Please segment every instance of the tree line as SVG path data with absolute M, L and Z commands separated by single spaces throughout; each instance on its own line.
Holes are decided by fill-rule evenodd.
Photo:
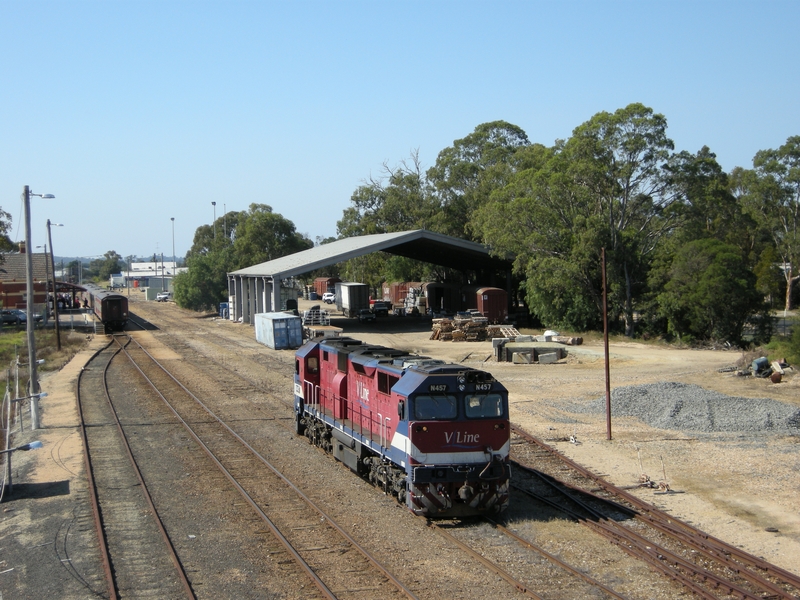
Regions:
M 800 260 L 800 136 L 789 137 L 780 148 L 757 151 L 751 168 L 737 167 L 727 174 L 707 146 L 694 153 L 675 150 L 664 116 L 637 102 L 611 113 L 602 111 L 574 129 L 571 136 L 550 146 L 530 141 L 524 129 L 504 121 L 484 123 L 439 153 L 433 166 L 423 169 L 417 151 L 393 166 L 385 162 L 380 173 L 357 186 L 337 225 L 338 238 L 421 228 L 485 244 L 494 255 L 513 260 L 514 282 L 511 295 L 539 325 L 575 331 L 602 329 L 602 286 L 601 253 L 605 253 L 610 329 L 631 336 L 654 336 L 684 340 L 717 340 L 740 344 L 746 325 L 757 341 L 769 339 L 772 310 L 792 307 Z M 188 270 L 175 278 L 175 300 L 182 307 L 211 310 L 227 298 L 227 273 L 309 248 L 316 243 L 267 205 L 254 203 L 245 211 L 228 213 L 197 229 L 186 259 Z M 467 265 L 458 271 L 377 252 L 309 275 L 335 275 L 367 283 L 377 290 L 383 281 L 445 281 L 478 283 Z
M 739 167 L 726 174 L 706 146 L 694 153 L 676 150 L 667 134 L 667 118 L 636 102 L 611 113 L 601 112 L 574 129 L 571 137 L 549 146 L 531 142 L 521 127 L 502 121 L 480 124 L 472 133 L 440 152 L 434 165 L 424 172 L 415 153 L 395 167 L 384 164 L 382 174 L 358 187 L 338 226 L 339 236 L 347 236 L 422 228 L 486 244 L 496 256 L 513 258 L 521 300 L 542 326 L 580 331 L 602 329 L 602 291 L 601 252 L 605 251 L 610 326 L 629 336 L 644 335 L 741 343 L 745 325 L 750 324 L 757 340 L 770 337 L 770 310 L 791 307 L 800 256 L 800 136 L 791 137 L 779 148 L 756 152 L 751 170 Z M 380 279 L 403 269 L 402 261 L 386 259 Z
M 195 232 L 192 245 L 186 256 L 187 271 L 178 274 L 174 281 L 174 300 L 180 306 L 196 310 L 210 309 L 215 310 L 219 303 L 228 301 L 227 273 L 311 248 L 314 244 L 308 237 L 297 232 L 294 223 L 274 212 L 270 206 L 263 204 L 251 204 L 247 211 L 231 211 L 219 217 L 210 225 L 202 225 Z

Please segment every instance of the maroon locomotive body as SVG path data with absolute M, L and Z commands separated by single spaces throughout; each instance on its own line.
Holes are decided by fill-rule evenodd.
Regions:
M 308 342 L 296 352 L 295 395 L 296 430 L 327 451 L 354 471 L 395 496 L 415 514 L 433 517 L 448 517 L 498 513 L 505 509 L 509 501 L 509 459 L 510 431 L 507 390 L 487 372 L 426 357 L 411 355 L 399 350 L 365 344 L 349 338 L 329 338 Z

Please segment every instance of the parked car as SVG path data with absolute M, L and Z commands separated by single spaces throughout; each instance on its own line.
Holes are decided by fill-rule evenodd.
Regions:
M 325 292 L 322 296 L 323 303 L 324 302 L 330 304 L 334 303 L 336 299 L 335 293 L 329 292 Z
M 380 301 L 376 301 L 372 307 L 372 312 L 377 316 L 388 316 L 389 312 L 389 306 L 386 302 Z
M 0 312 L 0 319 L 2 320 L 2 324 L 10 324 L 19 325 L 27 323 L 27 316 L 25 312 L 19 309 L 2 309 Z
M 363 323 L 366 322 L 374 322 L 376 319 L 376 315 L 369 309 L 363 308 L 358 311 L 357 317 L 359 321 Z
M 172 293 L 170 292 L 161 292 L 157 294 L 156 300 L 159 302 L 164 302 L 168 301 L 172 299 Z

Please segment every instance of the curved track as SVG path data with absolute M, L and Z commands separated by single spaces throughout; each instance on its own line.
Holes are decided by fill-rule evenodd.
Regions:
M 134 341 L 131 347 L 118 336 L 117 339 L 124 352 L 190 435 L 256 513 L 317 588 L 322 595 L 329 598 L 363 597 L 366 591 L 373 598 L 415 597 L 413 593 L 383 567 L 330 517 L 315 504 L 196 396 L 191 392 L 151 355 Z
M 157 597 L 179 597 L 196 598 L 163 524 L 156 510 L 117 414 L 111 402 L 107 380 L 109 364 L 119 351 L 109 344 L 95 355 L 79 375 L 77 389 L 80 431 L 84 446 L 91 499 L 102 557 L 109 598 L 134 595 L 151 595 Z
M 631 554 L 680 584 L 695 595 L 704 598 L 782 598 L 789 600 L 800 598 L 800 577 L 781 569 L 705 533 L 669 515 L 631 494 L 605 481 L 517 427 L 511 429 L 527 446 L 515 445 L 518 458 L 517 471 L 525 474 L 524 481 L 517 481 L 517 489 L 535 499 L 565 511 L 572 518 L 585 524 Z M 588 490 L 601 489 L 602 497 Z M 558 479 L 544 472 L 559 474 Z M 565 474 L 564 466 L 571 471 Z
M 648 533 L 646 545 L 658 551 L 636 550 L 633 542 L 622 538 L 620 533 L 608 533 L 621 548 L 656 568 L 666 567 L 665 574 L 696 596 L 710 598 L 753 598 L 757 597 L 800 598 L 792 580 L 794 576 L 757 559 L 748 568 L 737 562 L 725 565 L 707 554 L 738 556 L 739 549 L 722 546 L 688 549 L 665 532 Z M 180 337 L 182 341 L 170 341 L 170 346 L 183 355 L 182 348 L 190 349 L 199 356 L 191 360 L 218 383 L 221 393 L 244 396 L 263 393 L 276 410 L 271 413 L 278 416 L 277 403 L 287 407 L 287 418 L 273 417 L 292 433 L 291 404 L 286 401 L 286 391 L 291 385 L 291 368 L 284 355 L 272 352 L 252 353 L 252 344 L 216 336 L 206 328 L 196 335 Z M 508 522 L 481 528 L 474 523 L 456 524 L 439 523 L 435 528 L 489 569 L 498 574 L 518 592 L 534 597 L 553 597 L 546 586 L 538 586 L 539 572 L 550 568 L 529 558 L 522 559 L 525 565 L 507 569 L 498 566 L 507 566 L 502 557 L 493 560 L 497 532 L 506 532 L 520 546 L 534 550 L 555 565 L 560 561 L 511 530 Z M 655 509 L 648 505 L 640 507 L 618 504 L 625 502 L 624 495 L 615 495 L 615 505 L 607 500 L 592 500 L 588 508 L 575 506 L 572 513 L 586 523 L 614 526 L 649 517 Z M 563 458 L 555 457 L 551 466 L 546 466 L 549 451 L 533 450 L 519 442 L 513 447 L 521 465 L 527 464 L 557 475 L 583 490 L 609 486 L 602 479 L 594 478 L 579 485 L 562 475 L 565 471 Z M 536 474 L 535 494 L 554 498 L 560 512 L 574 501 L 559 491 L 541 491 L 568 487 L 562 483 L 545 482 Z M 594 592 L 578 592 L 578 584 L 569 583 L 572 596 L 622 597 L 614 590 L 588 578 L 586 584 Z M 542 512 L 540 499 L 526 500 L 524 492 L 518 491 L 515 501 L 537 506 L 525 510 L 523 516 Z M 519 468 L 514 473 L 518 484 L 525 489 L 533 489 L 532 477 Z M 552 578 L 560 582 L 566 580 L 563 571 L 585 571 L 585 565 L 575 568 L 562 563 Z M 245 361 L 260 364 L 268 374 L 263 377 L 253 370 L 249 377 L 241 364 Z M 667 514 L 668 524 L 661 525 L 666 529 L 681 530 L 683 525 Z M 707 543 L 713 539 L 699 531 L 696 536 Z M 588 503 L 583 491 L 572 493 Z M 696 562 L 684 562 L 686 555 L 693 557 Z M 705 567 L 712 559 L 717 565 Z M 582 573 L 573 573 L 576 581 Z M 637 532 L 644 526 L 634 525 Z M 598 534 L 604 527 L 597 527 Z

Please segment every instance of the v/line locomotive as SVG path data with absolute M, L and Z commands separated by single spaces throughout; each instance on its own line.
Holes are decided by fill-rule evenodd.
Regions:
M 296 351 L 295 396 L 295 425 L 297 433 L 305 436 L 357 473 L 396 498 L 416 515 L 443 518 L 499 513 L 508 507 L 509 499 L 509 466 L 510 430 L 507 389 L 487 372 L 426 357 L 410 355 L 400 350 L 365 344 L 350 338 L 329 338 L 310 341 Z
M 85 292 L 84 298 L 89 307 L 105 327 L 106 331 L 122 331 L 127 323 L 128 317 L 128 300 L 126 296 L 110 291 L 93 284 L 84 284 Z

